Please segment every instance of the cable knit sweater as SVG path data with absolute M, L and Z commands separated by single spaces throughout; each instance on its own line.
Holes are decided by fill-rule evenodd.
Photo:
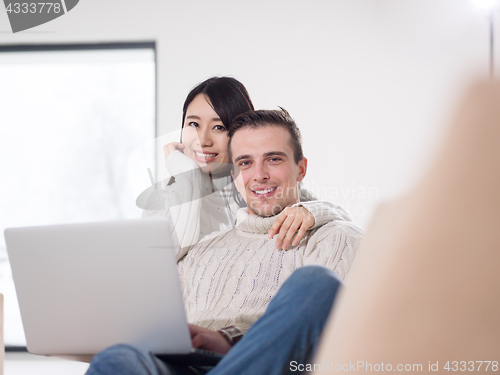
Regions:
M 362 231 L 352 223 L 342 220 L 334 221 L 308 231 L 300 242 L 287 250 L 275 250 L 275 239 L 268 239 L 267 234 L 275 218 L 249 215 L 245 207 L 237 211 L 237 224 L 235 228 L 209 237 L 203 242 L 190 247 L 187 255 L 178 262 L 179 271 L 188 320 L 191 323 L 215 330 L 235 324 L 245 332 L 264 312 L 268 304 L 285 280 L 299 267 L 310 264 L 319 264 L 334 270 L 343 280 L 349 270 L 362 236 Z
M 144 207 L 143 218 L 168 217 L 172 220 L 175 233 L 171 233 L 180 245 L 177 254 L 177 261 L 187 254 L 189 246 L 193 245 L 209 234 L 233 228 L 235 223 L 236 213 L 240 207 L 234 201 L 231 188 L 232 180 L 230 176 L 226 176 L 210 179 L 208 175 L 202 172 L 196 163 L 178 150 L 172 152 L 167 160 L 167 169 L 170 175 L 175 177 L 175 183 L 152 191 Z M 350 217 L 342 207 L 326 201 L 319 201 L 315 195 L 299 184 L 299 197 L 301 202 L 293 206 L 303 206 L 314 216 L 315 222 L 313 229 L 333 220 L 342 221 L 351 221 Z

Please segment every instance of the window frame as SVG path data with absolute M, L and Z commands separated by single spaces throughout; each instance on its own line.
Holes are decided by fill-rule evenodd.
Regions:
M 153 120 L 154 126 L 154 137 L 157 138 L 158 134 L 158 81 L 157 83 L 158 73 L 156 41 L 144 41 L 142 42 L 116 42 L 94 43 L 72 43 L 50 44 L 22 44 L 0 45 L 0 59 L 3 52 L 20 52 L 54 52 L 77 51 L 121 50 L 140 49 L 153 49 L 153 59 L 155 68 L 154 73 L 154 116 Z M 26 346 L 17 346 L 5 344 L 5 352 L 27 352 Z M 157 151 L 155 146 L 155 156 Z M 156 157 L 154 162 L 156 165 Z

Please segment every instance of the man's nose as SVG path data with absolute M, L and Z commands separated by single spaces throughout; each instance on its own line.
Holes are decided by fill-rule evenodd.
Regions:
M 265 164 L 259 164 L 257 163 L 254 170 L 254 181 L 258 182 L 262 182 L 266 181 L 270 178 L 269 171 L 266 165 Z

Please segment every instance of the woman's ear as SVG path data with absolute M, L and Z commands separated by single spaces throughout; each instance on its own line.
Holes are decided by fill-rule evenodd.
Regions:
M 299 173 L 297 177 L 297 181 L 300 182 L 303 180 L 306 174 L 307 170 L 307 159 L 308 158 L 304 157 L 299 161 L 298 165 L 299 167 Z

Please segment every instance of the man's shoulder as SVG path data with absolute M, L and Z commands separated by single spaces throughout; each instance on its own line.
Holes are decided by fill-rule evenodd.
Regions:
M 235 228 L 229 228 L 224 230 L 213 232 L 201 238 L 193 247 L 203 247 L 212 242 L 222 238 L 227 235 L 229 234 L 229 235 L 235 232 Z
M 359 226 L 354 223 L 350 221 L 336 220 L 327 223 L 319 227 L 314 229 L 311 234 L 311 237 L 315 237 L 316 241 L 320 241 L 330 236 L 341 235 L 348 236 L 352 238 L 361 240 L 364 236 L 364 232 Z
M 364 233 L 362 229 L 352 222 L 340 220 L 327 223 L 312 231 L 307 239 L 307 244 L 304 250 L 304 263 L 309 264 L 313 263 L 323 265 L 335 271 L 341 279 L 345 278 L 349 271 L 362 241 Z

